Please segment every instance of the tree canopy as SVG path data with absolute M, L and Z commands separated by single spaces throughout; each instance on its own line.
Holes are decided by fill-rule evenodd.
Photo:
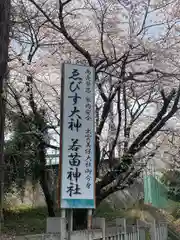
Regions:
M 44 122 L 39 121 L 38 111 L 42 108 L 46 109 L 47 128 L 54 128 L 60 123 L 60 64 L 64 62 L 78 63 L 94 67 L 96 79 L 95 99 L 96 103 L 96 137 L 95 141 L 96 151 L 96 198 L 98 204 L 110 194 L 123 189 L 134 183 L 139 176 L 148 161 L 156 155 L 162 142 L 161 137 L 169 127 L 167 123 L 173 116 L 178 120 L 178 114 L 180 93 L 179 76 L 179 56 L 178 13 L 177 9 L 178 1 L 159 1 L 155 2 L 150 0 L 142 1 L 116 1 L 100 0 L 96 2 L 89 0 L 75 1 L 71 0 L 54 2 L 48 1 L 21 0 L 12 2 L 12 29 L 11 44 L 9 50 L 9 63 L 11 74 L 8 86 L 8 108 L 25 118 L 27 123 L 30 121 L 29 135 L 34 138 L 38 148 L 37 161 L 44 164 L 45 158 L 45 149 L 49 147 L 60 150 L 46 142 L 44 138 Z M 29 116 L 33 117 L 38 133 L 34 132 L 34 127 Z M 43 183 L 44 171 L 41 167 L 41 183 Z M 18 136 L 19 145 L 23 144 Z M 45 184 L 43 190 L 47 193 Z M 23 136 L 23 139 L 27 138 L 28 143 L 28 136 Z
M 31 180 L 35 184 L 39 178 L 40 165 L 39 160 L 37 154 L 37 148 L 39 141 L 35 135 L 40 135 L 38 131 L 37 127 L 34 121 L 34 116 L 31 112 L 25 117 L 27 118 L 22 118 L 21 114 L 15 113 L 11 113 L 10 121 L 11 127 L 12 132 L 9 138 L 5 144 L 5 156 L 6 170 L 5 179 L 6 191 L 8 191 L 15 183 L 20 190 L 24 188 L 24 184 L 27 180 Z M 33 130 L 35 134 L 31 134 Z M 44 122 L 44 119 L 40 120 Z

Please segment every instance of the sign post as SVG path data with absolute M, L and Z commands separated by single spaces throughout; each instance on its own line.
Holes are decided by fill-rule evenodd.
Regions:
M 88 212 L 88 216 L 87 227 L 89 231 L 92 227 L 92 209 L 89 209 Z
M 73 230 L 73 210 L 72 209 L 68 209 L 68 240 L 71 240 L 71 233 Z
M 95 131 L 94 126 L 95 118 L 94 113 L 95 105 L 94 101 L 95 95 L 95 77 L 94 68 L 91 67 L 71 64 L 64 64 L 62 70 L 61 103 L 61 118 L 60 151 L 59 177 L 58 186 L 59 191 L 58 198 L 58 206 L 62 209 L 89 209 L 88 214 L 88 226 L 90 226 L 90 220 L 92 217 L 92 211 L 95 207 L 95 165 L 94 161 L 95 157 Z

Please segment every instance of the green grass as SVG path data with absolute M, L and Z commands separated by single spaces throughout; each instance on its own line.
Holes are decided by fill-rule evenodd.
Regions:
M 139 217 L 136 212 L 132 213 L 132 211 L 128 209 L 119 209 L 121 208 L 114 209 L 105 201 L 104 200 L 96 210 L 95 215 L 95 216 L 99 217 L 103 217 L 107 219 L 106 220 L 110 222 L 111 221 L 117 218 L 126 218 L 128 224 L 134 224 L 135 222 Z
M 21 235 L 36 234 L 44 233 L 45 232 L 46 224 L 46 219 L 48 215 L 47 210 L 45 207 L 32 208 L 33 207 L 21 206 L 23 207 L 16 208 L 12 208 L 6 211 L 5 214 L 5 219 L 4 223 L 3 232 L 7 234 Z M 134 223 L 137 218 L 139 218 L 138 214 L 139 210 L 136 210 L 133 212 L 129 210 L 119 209 L 112 209 L 108 203 L 104 201 L 103 201 L 97 209 L 94 215 L 98 217 L 105 217 L 107 221 L 111 221 L 116 218 L 120 217 L 121 218 L 126 217 L 127 220 L 129 224 Z M 61 214 L 57 213 L 56 213 L 57 216 Z
M 46 219 L 48 215 L 46 207 L 42 207 L 34 208 L 26 206 L 22 206 L 22 207 L 15 208 L 11 208 L 11 209 L 5 211 L 5 219 L 4 223 L 3 232 L 6 234 L 24 235 L 33 234 L 38 234 L 43 233 L 45 232 L 46 224 Z M 114 219 L 118 217 L 124 217 L 123 212 L 122 210 L 118 210 L 114 211 L 109 205 L 108 203 L 104 202 L 97 208 L 95 215 L 100 217 L 104 217 L 108 220 L 110 220 Z M 56 216 L 59 216 L 60 214 L 56 212 Z
M 46 208 L 42 207 L 37 208 L 23 207 L 19 207 L 21 208 L 16 208 L 9 210 L 5 211 L 4 217 L 5 217 L 4 221 L 3 232 L 7 234 L 23 235 L 28 234 L 34 234 L 43 233 L 45 230 L 46 222 L 47 212 Z
M 46 219 L 48 215 L 46 207 L 42 207 L 34 208 L 26 206 L 22 206 L 17 208 L 12 208 L 5 211 L 5 218 L 3 230 L 5 234 L 19 235 L 38 234 L 45 232 L 46 224 Z M 114 219 L 119 217 L 121 218 L 125 217 L 128 223 L 130 224 L 134 223 L 136 219 L 143 218 L 150 218 L 149 214 L 157 219 L 160 215 L 157 210 L 149 206 L 143 205 L 143 204 L 135 206 L 131 209 L 113 209 L 108 203 L 104 201 L 100 205 L 96 210 L 94 215 L 100 217 L 105 217 L 108 222 Z M 56 216 L 60 216 L 60 214 L 56 212 Z
M 99 217 L 103 217 L 107 219 L 105 220 L 112 220 L 118 217 L 123 217 L 124 215 L 124 211 L 120 209 L 115 209 L 117 210 L 112 209 L 110 205 L 105 201 L 103 201 L 96 210 L 95 215 L 95 216 Z

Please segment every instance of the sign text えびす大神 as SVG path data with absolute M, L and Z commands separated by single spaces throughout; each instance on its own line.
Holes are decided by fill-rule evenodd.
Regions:
M 68 98 L 72 99 L 72 105 L 70 111 L 68 123 L 68 128 L 72 131 L 76 131 L 77 133 L 82 126 L 81 119 L 82 121 L 81 114 L 80 109 L 78 109 L 78 101 L 82 100 L 80 95 L 78 94 L 80 91 L 80 86 L 82 82 L 82 79 L 77 69 L 73 69 L 72 74 L 68 79 L 69 83 L 69 89 L 70 95 L 68 95 Z M 79 167 L 81 163 L 81 157 L 79 154 L 79 148 L 81 148 L 81 145 L 78 145 L 79 140 L 78 138 L 76 139 L 71 139 L 71 144 L 73 145 L 69 145 L 70 154 L 68 155 L 69 163 L 69 170 L 67 173 L 67 179 L 69 180 L 69 184 L 67 187 L 67 192 L 71 198 L 74 195 L 79 195 L 81 194 L 81 190 L 78 183 L 81 175 L 81 172 L 79 172 Z

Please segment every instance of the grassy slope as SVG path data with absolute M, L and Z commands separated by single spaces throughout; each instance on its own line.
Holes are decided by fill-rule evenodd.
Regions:
M 47 209 L 45 207 L 33 208 L 28 207 L 24 206 L 25 207 L 16 208 L 9 210 L 5 212 L 5 219 L 4 223 L 3 232 L 6 234 L 20 235 L 31 234 L 36 234 L 45 232 L 46 222 L 47 213 Z M 95 216 L 104 217 L 109 221 L 116 218 L 117 217 L 123 217 L 125 213 L 121 210 L 119 210 L 113 211 L 111 207 L 105 202 L 97 209 Z M 57 211 L 56 216 L 60 215 Z
M 3 232 L 7 234 L 17 235 L 34 234 L 44 232 L 46 221 L 47 212 L 46 208 L 36 208 L 22 207 L 20 208 L 16 208 L 9 210 L 5 212 L 5 218 L 4 223 Z
M 45 232 L 47 212 L 46 208 L 40 207 L 38 208 L 23 207 L 19 208 L 15 208 L 5 212 L 5 222 L 4 226 L 3 231 L 6 234 L 19 235 L 36 234 Z M 164 218 L 155 208 L 149 206 L 143 205 L 138 205 L 131 209 L 127 210 L 121 209 L 116 209 L 114 210 L 104 201 L 96 211 L 95 215 L 100 217 L 104 217 L 110 221 L 118 217 L 126 217 L 129 224 L 134 223 L 136 219 L 149 220 L 153 218 L 159 219 L 159 220 Z M 60 215 L 58 212 L 56 216 Z

